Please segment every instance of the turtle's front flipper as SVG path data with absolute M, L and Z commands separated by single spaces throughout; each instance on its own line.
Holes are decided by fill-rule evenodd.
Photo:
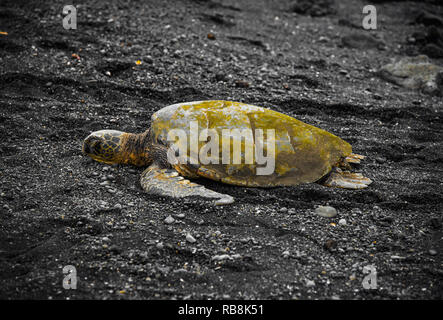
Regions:
M 234 198 L 228 195 L 223 194 L 207 189 L 203 186 L 193 183 L 179 175 L 178 172 L 173 169 L 164 169 L 160 168 L 156 165 L 153 165 L 144 170 L 141 176 L 141 186 L 146 192 L 163 196 L 168 196 L 178 198 L 193 196 L 197 196 L 209 199 L 215 199 L 215 204 L 220 205 L 229 204 L 234 202 Z
M 332 172 L 329 174 L 325 180 L 320 183 L 325 186 L 332 187 L 336 187 L 348 189 L 362 189 L 368 187 L 368 185 L 372 183 L 372 180 L 364 176 L 360 173 L 353 173 L 346 171 L 342 171 L 338 168 L 334 168 Z

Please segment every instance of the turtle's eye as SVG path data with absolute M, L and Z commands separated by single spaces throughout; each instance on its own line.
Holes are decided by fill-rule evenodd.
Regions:
M 102 148 L 102 142 L 99 140 L 93 140 L 92 142 L 91 140 L 90 147 L 93 152 L 93 153 L 98 154 L 101 152 Z

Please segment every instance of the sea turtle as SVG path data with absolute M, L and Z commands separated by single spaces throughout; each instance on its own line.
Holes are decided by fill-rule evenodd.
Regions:
M 318 182 L 326 186 L 353 189 L 366 188 L 372 181 L 359 173 L 352 173 L 350 163 L 359 163 L 364 156 L 353 154 L 351 145 L 333 134 L 302 122 L 290 116 L 268 109 L 239 102 L 216 100 L 214 101 L 199 101 L 175 104 L 165 107 L 152 115 L 150 127 L 143 133 L 134 134 L 113 130 L 103 130 L 92 133 L 84 140 L 83 153 L 95 160 L 109 164 L 119 163 L 146 167 L 141 176 L 141 186 L 148 193 L 179 198 L 189 196 L 198 196 L 215 200 L 215 204 L 228 204 L 234 201 L 233 197 L 210 190 L 188 180 L 203 177 L 228 184 L 247 187 L 264 187 L 293 186 L 302 183 Z

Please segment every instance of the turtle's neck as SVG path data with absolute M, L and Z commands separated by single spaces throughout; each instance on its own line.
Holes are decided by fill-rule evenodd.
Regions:
M 148 130 L 143 133 L 137 134 L 130 133 L 126 133 L 122 139 L 121 144 L 122 148 L 121 153 L 121 163 L 127 164 L 131 164 L 137 166 L 147 166 L 151 164 L 153 160 L 150 152 L 151 146 L 150 135 L 150 131 Z

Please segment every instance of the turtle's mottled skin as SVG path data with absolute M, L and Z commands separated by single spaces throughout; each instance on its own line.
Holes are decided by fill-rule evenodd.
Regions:
M 220 194 L 188 181 L 182 177 L 192 178 L 203 177 L 229 184 L 250 187 L 265 187 L 288 186 L 317 181 L 322 178 L 325 185 L 356 189 L 367 187 L 372 181 L 360 175 L 341 171 L 340 168 L 349 168 L 348 162 L 358 162 L 364 157 L 352 154 L 351 144 L 330 133 L 273 110 L 237 102 L 216 100 L 181 103 L 166 107 L 153 114 L 150 127 L 143 134 L 133 134 L 110 130 L 104 130 L 93 133 L 84 140 L 83 151 L 95 160 L 107 163 L 122 163 L 148 167 L 142 174 L 141 185 L 148 192 L 175 197 L 196 196 L 218 199 L 217 204 L 232 203 L 232 197 Z M 222 164 L 223 145 L 220 139 L 219 148 L 220 152 L 218 164 L 175 164 L 171 166 L 167 160 L 167 151 L 173 142 L 168 140 L 168 133 L 174 129 L 180 129 L 188 134 L 187 156 L 190 157 L 189 140 L 191 122 L 198 123 L 199 130 L 208 129 L 216 130 L 221 138 L 223 129 L 250 129 L 275 130 L 275 170 L 269 175 L 257 175 L 257 163 L 245 164 L 243 152 L 241 164 Z M 243 139 L 240 143 L 243 149 L 255 145 L 254 139 Z M 230 142 L 228 154 L 233 158 L 233 141 Z M 199 149 L 208 141 L 199 141 Z

